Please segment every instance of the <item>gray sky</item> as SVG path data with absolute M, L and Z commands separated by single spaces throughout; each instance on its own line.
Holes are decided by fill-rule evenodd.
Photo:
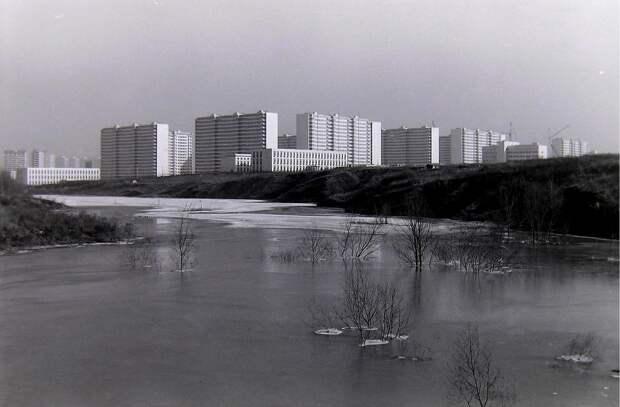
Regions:
M 195 117 L 209 113 L 252 112 L 262 109 L 279 112 L 280 132 L 295 132 L 295 113 L 309 111 L 351 113 L 383 122 L 383 127 L 414 126 L 435 121 L 443 135 L 455 126 L 506 130 L 512 120 L 518 141 L 546 141 L 549 131 L 571 124 L 564 135 L 588 140 L 593 149 L 617 152 L 619 131 L 618 0 L 374 0 L 308 0 L 221 0 L 0 0 L 0 148 L 41 148 L 62 153 L 99 154 L 99 130 L 107 125 L 159 121 L 180 129 L 193 131 Z

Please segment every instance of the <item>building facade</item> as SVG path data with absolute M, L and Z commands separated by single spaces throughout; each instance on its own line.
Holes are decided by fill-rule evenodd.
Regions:
M 439 161 L 441 165 L 447 165 L 451 164 L 450 136 L 439 136 Z
M 194 156 L 194 138 L 193 133 L 176 130 L 169 133 L 168 145 L 169 157 L 169 175 L 180 175 L 193 174 L 195 169 Z
M 46 158 L 46 152 L 41 150 L 36 150 L 36 149 L 32 151 L 31 156 L 31 167 L 38 168 L 43 168 L 47 167 Z
M 37 168 L 30 167 L 26 168 L 18 168 L 16 177 L 17 181 L 25 185 L 39 185 L 54 184 L 62 182 L 77 181 L 95 181 L 100 179 L 100 172 L 98 168 Z
M 251 152 L 251 164 L 252 172 L 293 172 L 310 171 L 330 169 L 341 167 L 346 167 L 348 164 L 348 158 L 346 152 L 319 150 L 285 149 L 262 149 Z
M 555 138 L 551 141 L 552 152 L 554 157 L 571 157 L 580 156 L 584 155 L 588 153 L 588 147 L 587 142 L 577 139 Z
M 355 116 L 351 117 L 337 114 L 326 115 L 315 112 L 298 114 L 296 121 L 297 135 L 297 149 L 330 151 L 347 153 L 348 165 L 380 165 L 382 161 L 381 154 L 381 122 L 373 121 Z
M 502 163 L 507 161 L 506 156 L 506 150 L 508 147 L 515 146 L 521 143 L 514 141 L 503 140 L 496 144 L 490 146 L 486 146 L 482 148 L 482 163 Z
M 381 141 L 382 145 L 382 164 L 390 166 L 424 166 L 430 164 L 439 164 L 439 129 L 436 127 L 430 127 L 410 128 L 403 127 L 394 129 L 386 129 L 382 131 Z
M 224 171 L 228 160 L 232 160 L 234 153 L 250 153 L 251 151 L 268 148 L 277 148 L 278 138 L 278 114 L 272 112 L 258 111 L 260 112 L 247 114 L 237 113 L 229 115 L 219 115 L 213 114 L 209 116 L 197 118 L 195 122 L 195 168 L 197 173 Z
M 223 162 L 223 170 L 229 172 L 234 172 L 247 173 L 252 172 L 252 153 L 235 153 L 230 157 L 226 158 Z
M 538 159 L 544 159 L 548 158 L 548 149 L 546 145 L 541 145 L 537 143 L 533 143 L 531 144 L 524 144 L 508 146 L 506 149 L 506 161 L 516 161 Z
M 55 167 L 62 168 L 69 168 L 70 166 L 70 160 L 65 156 L 57 156 L 55 159 Z
M 7 172 L 11 172 L 15 171 L 20 168 L 24 168 L 28 167 L 28 159 L 26 151 L 22 150 L 4 150 L 4 167 Z
M 278 146 L 276 146 L 280 149 L 293 149 L 297 148 L 296 135 L 285 134 L 281 134 L 283 135 L 278 136 Z
M 152 123 L 150 124 L 108 127 L 101 130 L 101 179 L 159 176 L 166 176 L 170 174 L 169 157 L 169 125 L 160 123 Z
M 489 130 L 472 129 L 462 128 L 454 128 L 449 135 L 450 155 L 449 164 L 473 164 L 482 162 L 482 147 L 493 145 L 501 141 L 506 140 L 507 136 L 501 133 Z

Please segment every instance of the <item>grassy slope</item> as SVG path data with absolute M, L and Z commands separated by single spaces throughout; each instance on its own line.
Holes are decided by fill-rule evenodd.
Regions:
M 137 184 L 124 180 L 69 184 L 38 188 L 38 193 L 86 194 L 140 196 L 154 196 L 264 199 L 294 202 L 314 202 L 320 205 L 341 207 L 350 212 L 372 213 L 382 212 L 392 215 L 405 214 L 408 196 L 423 194 L 432 216 L 468 220 L 497 220 L 500 216 L 499 188 L 515 179 L 522 179 L 529 184 L 544 184 L 550 180 L 561 189 L 563 201 L 556 230 L 560 232 L 618 238 L 618 155 L 600 155 L 575 158 L 553 159 L 490 165 L 448 166 L 437 169 L 413 168 L 346 168 L 320 172 L 289 174 L 210 174 L 142 180 Z

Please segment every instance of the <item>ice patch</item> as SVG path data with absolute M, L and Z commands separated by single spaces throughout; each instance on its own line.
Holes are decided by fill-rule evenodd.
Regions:
M 578 354 L 573 354 L 575 355 L 562 355 L 556 358 L 558 360 L 569 361 L 577 363 L 581 363 L 586 364 L 592 363 L 594 359 L 590 356 Z
M 341 330 L 334 328 L 326 328 L 322 329 L 318 329 L 313 332 L 317 335 L 321 335 L 332 336 L 341 335 L 343 332 Z
M 372 346 L 379 346 L 389 344 L 389 341 L 380 339 L 367 339 L 360 345 L 361 347 Z

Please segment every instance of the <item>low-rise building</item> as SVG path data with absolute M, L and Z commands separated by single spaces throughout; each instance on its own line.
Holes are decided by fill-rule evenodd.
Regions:
M 238 172 L 247 173 L 252 171 L 252 153 L 235 153 L 230 156 L 222 160 L 222 167 L 223 171 L 234 172 Z
M 100 179 L 100 175 L 99 168 L 49 168 L 30 167 L 26 168 L 21 168 L 17 170 L 16 177 L 17 181 L 25 185 L 39 185 L 54 184 L 67 181 L 95 181 Z
M 341 167 L 346 167 L 348 163 L 347 153 L 339 151 L 312 150 L 290 149 L 262 149 L 251 152 L 251 164 L 252 172 L 294 172 L 320 170 L 331 169 Z
M 530 144 L 523 144 L 510 146 L 506 148 L 506 161 L 516 161 L 525 160 L 540 159 L 544 159 L 548 158 L 548 147 L 545 145 L 541 145 L 537 143 Z
M 482 163 L 501 163 L 506 162 L 506 149 L 509 147 L 518 145 L 521 143 L 514 141 L 503 140 L 498 143 L 494 145 L 486 146 L 482 148 Z

